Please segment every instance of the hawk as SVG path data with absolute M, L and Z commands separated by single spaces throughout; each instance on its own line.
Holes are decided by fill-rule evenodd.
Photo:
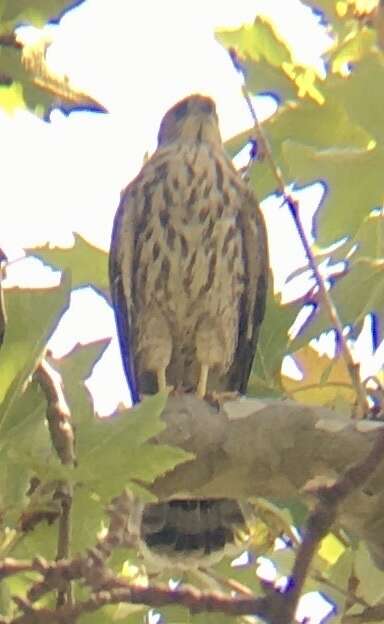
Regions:
M 263 218 L 256 198 L 246 182 L 234 167 L 223 146 L 214 102 L 208 97 L 196 94 L 185 98 L 172 107 L 162 119 L 158 136 L 158 147 L 137 176 L 122 193 L 113 228 L 109 267 L 112 299 L 123 363 L 133 402 L 138 402 L 141 394 L 152 394 L 171 387 L 194 391 L 202 398 L 208 393 L 245 392 L 255 352 L 260 325 L 264 315 L 268 269 L 267 237 Z

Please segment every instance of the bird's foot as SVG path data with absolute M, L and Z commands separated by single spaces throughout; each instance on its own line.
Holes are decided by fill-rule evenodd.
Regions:
M 220 392 L 210 392 L 205 396 L 205 400 L 211 405 L 216 408 L 220 411 L 223 407 L 224 403 L 234 400 L 238 399 L 240 397 L 240 393 L 236 391 L 224 391 Z
M 178 386 L 173 387 L 171 392 L 172 396 L 178 397 L 188 393 L 188 388 L 187 388 L 180 383 L 176 385 Z
M 160 393 L 169 394 L 173 391 L 174 387 L 172 386 L 167 385 L 166 378 L 166 369 L 164 368 L 160 368 L 160 369 L 156 371 L 157 382 L 158 386 L 158 390 Z

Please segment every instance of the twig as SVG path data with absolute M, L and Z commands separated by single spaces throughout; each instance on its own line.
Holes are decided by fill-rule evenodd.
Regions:
M 67 624 L 75 622 L 82 615 L 93 612 L 104 606 L 121 603 L 136 604 L 149 604 L 156 607 L 178 604 L 189 610 L 192 614 L 202 612 L 220 612 L 230 615 L 239 615 L 252 614 L 264 617 L 268 610 L 268 600 L 264 598 L 250 598 L 242 597 L 233 598 L 219 593 L 207 592 L 202 592 L 192 587 L 186 587 L 181 589 L 171 590 L 167 585 L 159 585 L 146 587 L 138 585 L 131 585 L 122 581 L 120 586 L 109 591 L 105 590 L 92 594 L 89 599 L 72 606 L 67 605 L 55 610 L 47 608 L 35 609 L 31 603 L 18 597 L 14 599 L 17 605 L 23 614 L 11 620 L 8 620 L 8 624 L 30 624 L 34 623 L 49 624 Z
M 51 367 L 46 360 L 42 360 L 35 372 L 34 377 L 39 383 L 45 394 L 47 401 L 47 408 L 46 415 L 52 443 L 63 465 L 75 465 L 74 436 L 70 411 L 65 399 L 61 383 L 61 378 L 58 372 Z M 59 518 L 58 531 L 57 560 L 68 559 L 70 554 L 71 520 L 72 490 L 71 486 L 64 482 L 56 489 L 55 498 L 60 500 L 61 513 Z M 72 604 L 72 594 L 71 585 L 69 581 L 58 589 L 57 603 L 58 607 Z
M 7 47 L 12 47 L 16 49 L 22 49 L 23 45 L 22 44 L 17 38 L 15 32 L 12 32 L 8 33 L 4 33 L 0 35 L 0 46 Z
M 358 417 L 365 417 L 369 411 L 369 407 L 365 388 L 360 378 L 360 368 L 359 364 L 354 362 L 353 358 L 343 331 L 343 327 L 336 308 L 328 292 L 305 234 L 299 215 L 298 206 L 298 202 L 294 200 L 288 195 L 284 195 L 284 201 L 287 203 L 298 232 L 312 271 L 319 289 L 320 295 L 332 324 L 335 329 L 337 337 L 341 347 L 341 351 L 351 379 L 354 388 L 356 392 L 359 409 Z
M 363 607 L 367 607 L 368 603 L 358 596 L 351 590 L 349 588 L 346 590 L 338 586 L 337 583 L 332 582 L 329 578 L 326 578 L 323 574 L 319 572 L 311 573 L 311 579 L 320 583 L 326 586 L 330 589 L 339 593 L 345 597 L 346 601 L 350 601 L 351 605 L 354 604 L 358 604 Z
M 320 295 L 336 333 L 351 380 L 356 393 L 359 410 L 358 417 L 365 417 L 369 411 L 369 406 L 365 389 L 359 374 L 359 364 L 355 363 L 343 332 L 343 327 L 337 311 L 328 292 L 307 239 L 299 215 L 298 202 L 285 192 L 286 185 L 281 171 L 274 160 L 270 146 L 258 119 L 245 83 L 244 69 L 235 51 L 231 48 L 230 56 L 236 70 L 242 74 L 244 80 L 242 91 L 254 123 L 254 129 L 256 137 L 259 141 L 262 152 L 266 157 L 277 183 L 277 192 L 281 194 L 291 213 L 308 261 L 309 266 L 312 271 L 319 289 Z
M 0 580 L 21 573 L 35 571 L 34 562 L 30 560 L 19 560 L 11 558 L 4 558 L 0 563 Z
M 382 622 L 384 619 L 384 604 L 379 604 L 377 605 L 368 607 L 360 613 L 351 615 L 347 615 L 343 617 L 342 624 L 362 624 L 368 622 Z
M 46 360 L 42 360 L 34 374 L 34 379 L 38 382 L 44 393 L 47 401 L 47 408 L 46 415 L 50 432 L 52 443 L 61 461 L 64 465 L 75 465 L 74 437 L 74 433 L 71 421 L 71 416 L 70 411 L 65 399 L 61 383 L 61 378 L 58 372 L 51 367 Z
M 283 606 L 287 622 L 292 622 L 295 613 L 298 601 L 301 595 L 311 562 L 321 541 L 329 531 L 337 515 L 338 507 L 348 495 L 363 485 L 374 472 L 384 458 L 384 432 L 380 431 L 371 450 L 364 459 L 350 466 L 345 472 L 332 486 L 320 486 L 316 492 L 319 501 L 309 516 L 303 538 L 298 550 L 292 572 L 291 579 L 287 594 L 287 601 Z
M 61 501 L 61 514 L 59 519 L 58 534 L 57 561 L 58 561 L 67 559 L 70 555 L 71 521 L 72 493 L 71 485 L 62 483 L 64 484 L 56 490 L 55 498 L 60 497 Z M 59 589 L 57 599 L 57 606 L 60 607 L 66 604 L 72 604 L 72 590 L 70 581 L 67 581 L 63 589 Z

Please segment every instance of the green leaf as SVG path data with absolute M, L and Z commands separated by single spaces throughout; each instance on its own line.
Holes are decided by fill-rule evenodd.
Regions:
M 243 64 L 247 87 L 252 94 L 269 94 L 276 95 L 282 101 L 287 100 L 291 100 L 297 97 L 297 88 L 294 82 L 280 66 L 276 66 L 269 63 L 264 59 L 260 59 L 256 61 L 247 58 L 242 64 Z
M 44 402 L 36 384 L 30 384 L 25 392 L 13 405 L 12 413 L 1 439 L 0 454 L 0 481 L 1 501 L 0 506 L 5 514 L 5 523 L 9 526 L 13 526 L 27 501 L 26 497 L 29 481 L 33 473 L 32 463 L 38 458 L 43 462 L 48 459 L 52 452 L 48 431 L 45 425 L 45 417 Z M 47 473 L 47 467 L 45 463 L 45 476 Z
M 277 191 L 277 181 L 271 168 L 268 162 L 264 161 L 254 163 L 251 168 L 249 174 L 250 183 L 259 201 L 261 201 Z
M 361 329 L 365 316 L 374 311 L 383 318 L 384 284 L 384 276 L 383 265 L 376 266 L 367 259 L 351 263 L 348 273 L 339 279 L 331 290 L 330 295 L 339 315 L 342 325 L 353 325 L 355 332 Z M 334 328 L 323 305 L 317 312 L 314 317 L 295 339 L 292 344 L 292 348 L 296 350 L 311 339 L 318 336 L 323 332 Z
M 6 23 L 0 23 L 0 33 L 5 31 L 6 43 L 2 45 L 0 41 L 0 58 L 1 94 L 0 101 L 5 102 L 6 110 L 12 112 L 20 107 L 27 107 L 33 112 L 46 118 L 51 109 L 59 105 L 67 111 L 82 108 L 106 112 L 103 106 L 95 100 L 75 87 L 66 75 L 55 72 L 46 61 L 46 56 L 51 40 L 47 35 L 42 34 L 40 39 L 32 43 L 20 45 L 15 38 L 12 42 L 13 20 Z M 12 39 L 9 44 L 7 39 Z
M 28 255 L 36 257 L 48 264 L 61 271 L 70 269 L 72 277 L 72 287 L 75 288 L 91 284 L 103 291 L 108 291 L 109 287 L 108 268 L 108 253 L 92 245 L 79 235 L 75 233 L 73 246 L 68 248 L 51 247 L 48 245 L 38 248 L 31 248 L 25 250 Z
M 360 542 L 355 556 L 354 565 L 354 571 L 359 581 L 358 588 L 358 596 L 371 605 L 382 601 L 384 592 L 384 574 L 383 570 L 379 570 L 376 566 L 372 565 L 372 559 L 364 543 Z
M 308 96 L 321 103 L 323 98 L 317 85 L 319 81 L 317 71 L 313 67 L 297 65 L 293 61 L 293 54 L 288 44 L 276 30 L 272 21 L 266 16 L 258 16 L 253 24 L 244 25 L 240 29 L 227 31 L 216 31 L 216 37 L 219 42 L 230 50 L 235 50 L 238 55 L 246 81 L 248 89 L 254 93 L 266 92 L 276 94 L 280 100 Z
M 290 176 L 299 184 L 304 185 L 318 181 L 323 181 L 327 188 L 327 193 L 322 206 L 317 215 L 318 243 L 326 245 L 347 235 L 354 235 L 361 224 L 371 210 L 381 204 L 382 198 L 382 172 L 384 165 L 384 150 L 378 147 L 371 150 L 330 148 L 326 150 L 317 150 L 311 146 L 301 144 L 287 139 L 282 146 L 282 152 L 290 172 Z
M 33 559 L 37 554 L 48 560 L 55 560 L 57 549 L 57 523 L 48 524 L 46 520 L 43 521 L 37 524 L 31 532 L 23 535 L 23 539 L 18 542 L 12 551 L 12 556 L 16 558 L 25 559 Z
M 78 467 L 76 471 L 77 478 L 86 483 L 105 501 L 117 494 L 127 485 L 134 489 L 134 481 L 150 484 L 157 477 L 174 468 L 177 464 L 190 459 L 191 455 L 179 449 L 147 442 L 164 428 L 164 423 L 160 417 L 165 404 L 165 398 L 159 395 L 143 400 L 140 405 L 130 410 L 109 418 L 99 419 L 91 417 L 78 424 L 76 430 L 78 445 Z
M 358 247 L 352 259 L 356 262 L 359 260 L 370 260 L 372 263 L 384 261 L 384 213 L 381 211 L 372 214 L 364 221 L 361 227 L 358 231 L 355 238 L 351 241 L 351 246 L 358 245 Z
M 340 16 L 336 10 L 337 0 L 302 0 L 303 4 L 308 6 L 317 11 L 323 12 L 327 18 L 332 20 L 332 22 Z
M 7 580 L 3 579 L 0 583 L 0 614 L 3 616 L 9 615 L 12 601 L 11 600 L 11 594 Z
M 19 108 L 28 108 L 34 113 L 43 117 L 53 106 L 56 101 L 56 94 L 46 91 L 33 81 L 33 75 L 26 70 L 23 60 L 21 49 L 10 47 L 0 47 L 0 73 L 10 81 L 9 87 L 4 85 L 0 86 L 0 103 L 4 101 L 4 107 L 7 112 L 12 113 Z
M 108 338 L 84 345 L 76 345 L 71 352 L 63 358 L 57 359 L 52 359 L 52 364 L 62 375 L 67 403 L 68 403 L 73 421 L 76 423 L 94 416 L 92 398 L 84 383 L 84 382 L 90 375 L 94 366 L 102 356 L 110 341 Z
M 331 33 L 334 31 L 342 40 L 347 35 L 350 29 L 350 24 L 343 17 L 338 10 L 338 7 L 341 3 L 337 0 L 302 0 L 303 3 L 316 11 L 320 11 L 324 16 Z
M 365 219 L 354 238 L 349 240 L 347 245 L 343 245 L 341 249 L 343 255 L 335 260 L 345 260 L 347 254 L 350 254 L 347 267 L 348 271 L 341 276 L 337 277 L 330 293 L 333 302 L 336 306 L 343 325 L 353 325 L 356 332 L 360 329 L 367 314 L 374 312 L 377 318 L 384 322 L 383 308 L 382 303 L 384 299 L 384 215 L 378 212 Z M 295 350 L 306 344 L 311 339 L 332 328 L 328 315 L 322 306 L 307 325 L 293 341 L 292 346 Z M 356 250 L 351 255 L 352 249 Z
M 0 426 L 3 430 L 14 403 L 22 392 L 24 383 L 32 373 L 63 313 L 69 305 L 70 283 L 68 275 L 64 274 L 58 287 L 46 289 L 21 289 L 17 288 L 6 290 L 4 294 L 7 319 L 4 341 L 0 353 L 1 376 L 0 381 L 0 399 L 2 403 L 0 411 Z
M 105 511 L 105 506 L 97 496 L 84 484 L 79 484 L 74 487 L 71 511 L 72 524 L 75 529 L 72 533 L 71 542 L 71 549 L 72 553 L 83 552 L 88 548 L 95 546 L 97 536 L 103 527 L 108 521 Z
M 322 149 L 331 148 L 367 148 L 372 136 L 367 130 L 357 124 L 347 113 L 343 104 L 333 99 L 329 99 L 321 106 L 311 101 L 302 101 L 298 103 L 288 103 L 284 106 L 273 116 L 264 122 L 265 131 L 272 144 L 273 155 L 280 154 L 279 148 L 288 137 L 294 137 L 295 142 Z
M 291 341 L 288 335 L 288 331 L 296 317 L 300 307 L 296 304 L 282 304 L 280 295 L 273 295 L 273 281 L 271 277 L 268 292 L 266 314 L 261 327 L 254 363 L 248 386 L 247 393 L 251 395 L 256 394 L 280 395 L 284 394 L 281 379 L 281 371 L 282 361 L 289 350 L 289 346 Z
M 356 30 L 354 34 L 349 37 L 341 44 L 337 48 L 331 58 L 332 66 L 332 72 L 337 73 L 342 72 L 348 64 L 359 61 L 365 56 L 368 55 L 376 41 L 376 34 L 374 30 L 364 27 Z
M 335 564 L 323 572 L 323 576 L 331 582 L 329 583 L 317 583 L 312 588 L 313 590 L 322 591 L 328 600 L 332 601 L 337 607 L 337 612 L 341 615 L 345 607 L 348 591 L 348 587 L 350 578 L 353 573 L 353 567 L 354 555 L 353 550 L 349 548 L 339 557 Z
M 16 109 L 23 108 L 25 105 L 23 97 L 23 90 L 21 84 L 13 82 L 9 87 L 0 85 L 0 108 L 4 110 L 7 113 L 13 113 Z
M 14 402 L 5 428 L 1 437 L 0 450 L 0 506 L 2 510 L 2 519 L 6 526 L 11 527 L 16 526 L 22 513 L 31 503 L 30 498 L 26 496 L 32 477 L 37 477 L 40 481 L 42 489 L 50 482 L 66 479 L 74 479 L 70 468 L 61 464 L 54 450 L 46 423 L 46 399 L 37 382 L 32 381 L 20 397 Z M 46 498 L 40 499 L 37 492 L 34 496 L 34 507 L 46 508 Z
M 314 102 L 307 100 L 299 102 L 291 102 L 281 107 L 277 113 L 263 123 L 263 128 L 272 151 L 274 161 L 282 171 L 287 183 L 296 179 L 302 173 L 296 162 L 285 155 L 283 150 L 287 137 L 295 136 L 295 141 L 305 145 L 309 149 L 329 150 L 336 147 L 348 149 L 353 148 L 366 149 L 371 139 L 371 135 L 365 130 L 352 121 L 341 104 L 331 99 L 326 101 L 324 105 L 320 106 Z M 250 172 L 250 181 L 260 201 L 276 190 L 277 182 L 269 163 L 264 160 L 253 165 Z M 226 141 L 225 147 L 231 157 L 238 153 L 255 133 L 252 128 Z M 318 174 L 314 176 L 313 182 L 319 178 Z M 318 170 L 313 167 L 315 174 Z
M 218 30 L 215 35 L 217 39 L 224 47 L 231 48 L 235 48 L 240 54 L 246 58 L 250 58 L 256 61 L 263 59 L 275 67 L 279 67 L 285 62 L 292 62 L 291 52 L 286 42 L 276 32 L 272 23 L 266 16 L 261 17 L 257 17 L 253 24 L 247 24 L 236 30 Z
M 28 0 L 6 0 L 1 19 L 2 23 L 0 26 L 5 30 L 13 30 L 18 24 L 27 22 L 37 27 L 42 27 L 48 21 L 58 17 L 64 10 L 68 10 L 72 6 L 76 6 L 78 2 L 63 0 L 36 0 L 32 3 Z
M 384 111 L 381 103 L 384 97 L 384 63 L 382 54 L 376 51 L 366 57 L 356 65 L 350 75 L 346 77 L 334 76 L 329 77 L 324 87 L 324 92 L 327 98 L 332 100 L 343 107 L 351 120 L 365 130 L 381 145 L 384 140 Z
M 101 341 L 93 344 L 75 348 L 70 355 L 54 362 L 62 376 L 67 399 L 76 431 L 76 449 L 78 468 L 74 471 L 75 479 L 87 487 L 89 492 L 95 493 L 103 503 L 117 494 L 128 485 L 135 490 L 135 480 L 149 484 L 158 476 L 173 468 L 179 463 L 189 459 L 190 455 L 179 449 L 151 443 L 148 441 L 162 431 L 166 425 L 160 417 L 165 405 L 166 398 L 160 394 L 147 398 L 138 406 L 132 409 L 123 411 L 109 418 L 98 418 L 94 413 L 91 398 L 84 385 L 84 380 L 88 377 L 95 362 L 101 355 L 108 341 Z

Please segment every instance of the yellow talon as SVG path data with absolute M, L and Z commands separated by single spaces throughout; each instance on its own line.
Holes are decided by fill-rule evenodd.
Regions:
M 202 399 L 205 397 L 207 390 L 208 374 L 209 370 L 209 366 L 205 364 L 202 364 L 201 367 L 200 376 L 196 392 L 197 396 Z

